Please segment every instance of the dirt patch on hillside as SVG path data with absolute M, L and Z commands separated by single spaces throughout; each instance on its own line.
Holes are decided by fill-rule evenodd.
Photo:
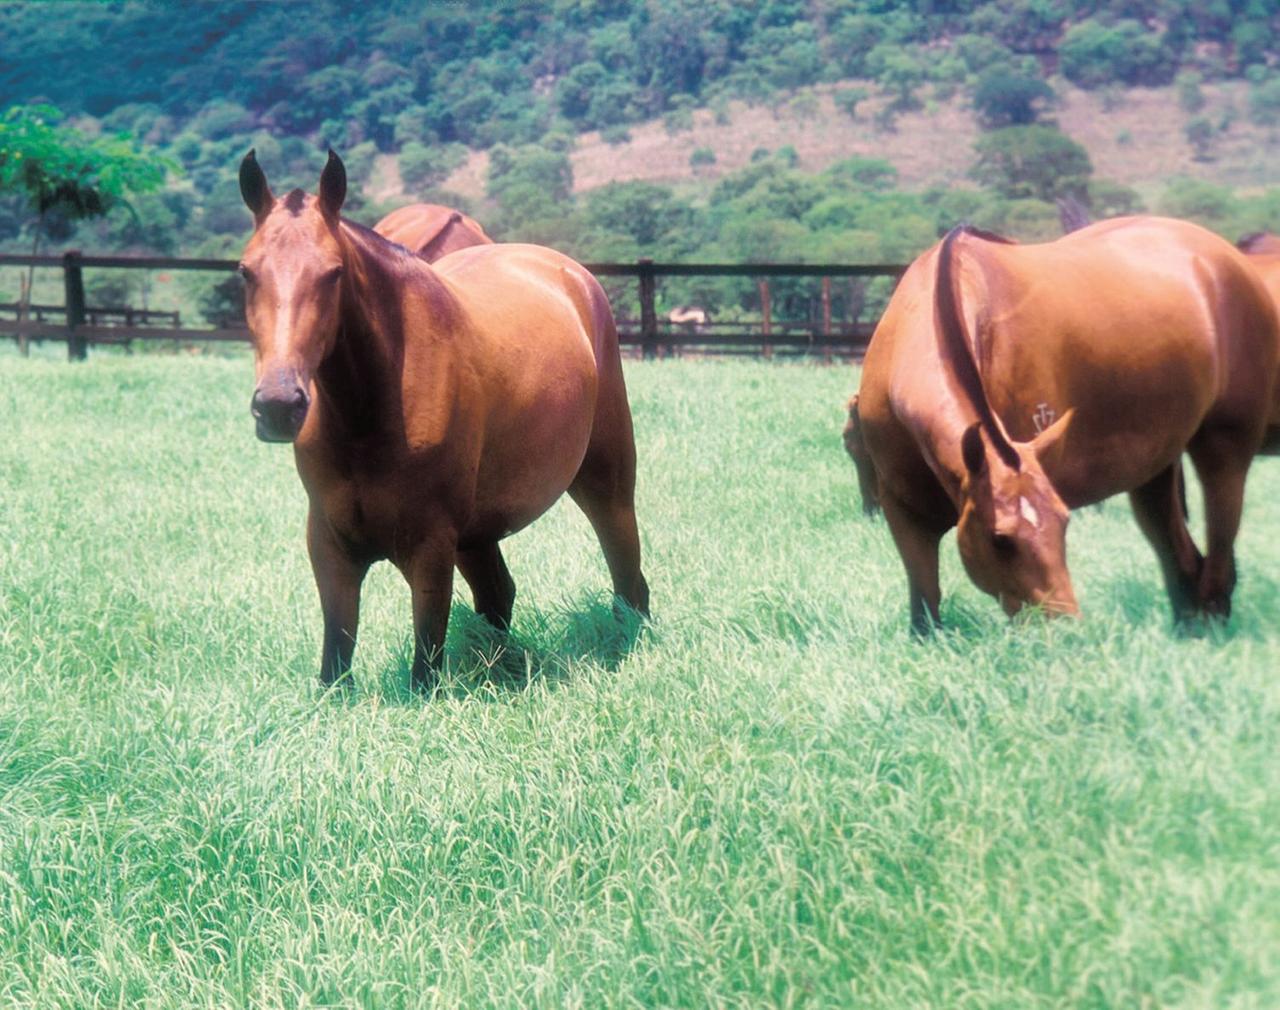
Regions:
M 973 145 L 980 132 L 967 98 L 957 95 L 944 101 L 928 100 L 921 110 L 899 115 L 894 131 L 879 130 L 873 121 L 884 100 L 874 97 L 863 102 L 855 119 L 836 108 L 831 93 L 847 83 L 811 90 L 770 107 L 731 102 L 728 123 L 717 123 L 709 110 L 694 112 L 694 128 L 671 135 L 659 120 L 630 126 L 630 141 L 614 145 L 603 142 L 598 132 L 583 133 L 572 156 L 575 191 L 591 190 L 612 181 L 642 180 L 701 187 L 748 164 L 756 148 L 794 147 L 802 170 L 816 172 L 849 157 L 882 158 L 897 167 L 899 187 L 913 191 L 930 186 L 969 185 L 966 174 L 973 159 Z M 1098 177 L 1124 183 L 1150 196 L 1162 190 L 1172 176 L 1184 175 L 1246 188 L 1280 184 L 1280 131 L 1257 129 L 1247 121 L 1247 84 L 1233 82 L 1203 87 L 1208 106 L 1200 113 L 1216 124 L 1227 118 L 1232 123 L 1214 137 L 1211 160 L 1197 161 L 1183 131 L 1190 116 L 1179 107 L 1173 88 L 1127 90 L 1110 106 L 1101 94 L 1059 85 L 1060 105 L 1052 114 L 1063 130 L 1087 148 Z M 483 197 L 488 156 L 475 151 L 445 183 L 444 188 L 473 197 Z M 711 148 L 717 158 L 713 165 L 691 168 L 690 156 L 699 147 Z

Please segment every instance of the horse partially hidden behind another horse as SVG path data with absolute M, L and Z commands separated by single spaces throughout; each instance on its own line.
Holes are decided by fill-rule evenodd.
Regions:
M 375 224 L 373 230 L 386 238 L 407 248 L 429 262 L 433 262 L 452 252 L 477 245 L 493 244 L 492 240 L 477 221 L 452 208 L 434 204 L 416 203 L 392 211 Z
M 1237 244 L 1261 278 L 1280 314 L 1280 236 L 1261 232 L 1242 237 Z M 1278 381 L 1267 432 L 1260 452 L 1270 456 L 1280 455 L 1280 381 Z
M 614 321 L 604 292 L 584 267 L 550 249 L 527 245 L 485 245 L 457 252 L 438 270 L 373 232 L 338 216 L 347 190 L 344 165 L 331 151 L 315 197 L 296 189 L 277 201 L 251 150 L 240 166 L 240 186 L 256 225 L 241 262 L 258 379 L 251 403 L 260 439 L 294 443 L 296 466 L 309 498 L 307 541 L 324 617 L 321 681 L 327 686 L 347 676 L 355 647 L 361 582 L 373 561 L 390 558 L 411 585 L 415 644 L 411 678 L 416 688 L 431 687 L 438 672 L 449 615 L 455 564 L 471 587 L 477 611 L 499 629 L 508 627 L 516 590 L 497 543 L 541 514 L 566 490 L 587 515 L 601 543 L 617 596 L 642 613 L 649 607 L 634 510 L 635 450 Z
M 1223 240 L 1192 224 L 1156 218 L 1120 218 L 1086 228 L 1054 242 L 1023 246 L 960 227 L 914 262 L 894 294 L 866 354 L 857 409 L 864 445 L 877 473 L 880 501 L 907 572 L 912 626 L 924 631 L 939 619 L 938 541 L 952 525 L 968 575 L 1012 614 L 1030 602 L 1052 613 L 1079 613 L 1064 555 L 1068 510 L 1126 490 L 1140 526 L 1159 557 L 1176 618 L 1229 615 L 1235 576 L 1233 545 L 1241 517 L 1246 473 L 1267 425 L 1277 373 L 1277 316 L 1265 289 L 1243 256 Z M 1204 487 L 1208 555 L 1202 557 L 1186 528 L 1178 479 L 1183 449 L 1189 452 Z

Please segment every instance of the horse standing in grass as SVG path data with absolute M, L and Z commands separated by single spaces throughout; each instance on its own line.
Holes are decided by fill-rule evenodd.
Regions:
M 293 443 L 297 468 L 309 498 L 307 541 L 323 612 L 322 684 L 347 678 L 355 645 L 361 584 L 372 562 L 389 558 L 411 586 L 415 644 L 411 681 L 419 689 L 433 686 L 441 663 L 456 565 L 473 590 L 476 611 L 501 630 L 509 625 L 515 590 L 498 542 L 533 521 L 567 490 L 588 517 L 602 545 L 617 597 L 644 614 L 649 604 L 634 510 L 635 449 L 614 321 L 602 288 L 581 265 L 551 250 L 531 245 L 482 245 L 455 253 L 438 270 L 371 231 L 340 218 L 347 178 L 341 160 L 330 151 L 315 197 L 297 189 L 277 201 L 251 150 L 240 166 L 240 188 L 256 224 L 241 261 L 257 379 L 251 406 L 260 439 Z
M 1079 613 L 1064 554 L 1068 510 L 1127 491 L 1138 522 L 1159 557 L 1176 619 L 1229 615 L 1235 576 L 1233 545 L 1241 518 L 1246 474 L 1268 424 L 1277 374 L 1277 316 L 1258 275 L 1234 247 L 1196 225 L 1161 218 L 1122 218 L 1103 222 L 1049 243 L 1023 246 L 960 227 L 915 261 L 897 289 L 872 339 L 865 360 L 857 411 L 866 450 L 875 468 L 882 507 L 907 572 L 912 626 L 923 632 L 939 619 L 938 547 L 941 536 L 954 525 L 961 557 L 972 580 L 1013 614 L 1030 602 L 1052 613 Z M 1208 555 L 1202 556 L 1187 531 L 1178 478 L 1182 451 L 1189 452 L 1204 488 Z
M 452 208 L 435 204 L 417 203 L 400 208 L 386 215 L 374 225 L 374 231 L 388 239 L 407 248 L 429 262 L 433 262 L 452 252 L 477 245 L 492 244 L 492 240 L 477 221 Z
M 1237 244 L 1261 278 L 1280 314 L 1280 236 L 1267 233 L 1257 233 L 1241 238 Z M 1280 380 L 1278 380 L 1267 432 L 1261 451 L 1265 455 L 1280 455 Z

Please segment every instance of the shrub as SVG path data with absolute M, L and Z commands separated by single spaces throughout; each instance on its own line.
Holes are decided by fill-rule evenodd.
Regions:
M 984 72 L 979 79 L 975 89 L 973 101 L 979 120 L 984 127 L 993 128 L 1031 124 L 1035 122 L 1041 109 L 1056 97 L 1051 87 L 1042 79 L 1025 74 L 1006 65 L 997 65 Z
M 857 106 L 868 97 L 867 89 L 860 87 L 840 89 L 833 94 L 833 101 L 837 109 L 853 119 L 857 119 Z
M 440 183 L 466 159 L 466 150 L 461 144 L 433 145 L 429 147 L 411 140 L 402 147 L 399 157 L 400 174 L 406 185 L 426 188 Z
M 601 140 L 610 145 L 614 146 L 626 143 L 631 140 L 631 135 L 629 129 L 624 125 L 618 124 L 605 127 L 600 132 Z
M 1112 83 L 1135 85 L 1155 85 L 1169 83 L 1175 68 L 1175 54 L 1173 49 L 1165 46 L 1164 39 L 1156 36 L 1140 22 L 1130 19 L 1121 19 L 1112 25 L 1088 18 L 1071 27 L 1064 35 L 1059 50 L 1062 72 L 1068 79 L 1082 87 L 1095 88 Z
M 709 166 L 715 164 L 717 159 L 715 153 L 711 148 L 703 146 L 694 149 L 690 156 L 689 161 L 690 166 L 696 169 L 705 166 Z
M 1255 84 L 1250 88 L 1248 101 L 1250 119 L 1258 125 L 1271 126 L 1280 122 L 1280 76 L 1274 76 L 1259 83 Z
M 1216 131 L 1212 123 L 1207 117 L 1198 116 L 1188 121 L 1184 129 L 1184 133 L 1193 150 L 1195 159 L 1199 161 L 1206 161 L 1211 159 L 1212 146 Z
M 1030 198 L 1050 202 L 1060 196 L 1079 195 L 1085 191 L 1092 168 L 1087 152 L 1082 146 L 1052 127 L 1041 125 L 1011 127 L 993 131 L 980 138 L 974 148 L 978 157 L 970 173 L 975 180 L 994 189 L 1004 197 L 1016 199 Z
M 1193 71 L 1185 71 L 1178 74 L 1175 80 L 1179 104 L 1183 111 L 1189 114 L 1194 114 L 1200 112 L 1206 104 L 1206 99 L 1201 88 L 1202 78 L 1200 74 Z

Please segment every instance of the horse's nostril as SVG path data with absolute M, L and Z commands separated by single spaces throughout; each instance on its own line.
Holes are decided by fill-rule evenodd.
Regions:
M 309 403 L 309 397 L 305 390 L 300 387 L 295 390 L 292 404 L 296 407 L 306 407 Z

